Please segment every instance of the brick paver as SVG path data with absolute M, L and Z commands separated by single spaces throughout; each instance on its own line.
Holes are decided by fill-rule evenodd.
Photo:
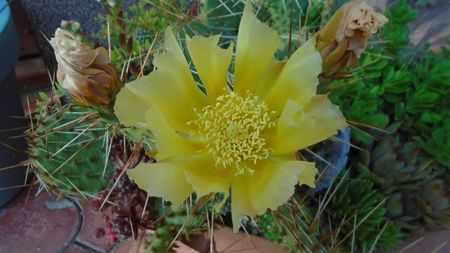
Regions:
M 76 244 L 71 244 L 65 251 L 64 253 L 88 253 L 92 252 L 90 250 Z
M 435 6 L 428 7 L 426 11 L 420 9 L 420 14 L 418 18 L 414 23 L 412 32 L 410 38 L 412 43 L 416 46 L 427 42 L 431 44 L 431 47 L 434 52 L 439 52 L 441 47 L 448 44 L 448 40 L 450 37 L 450 21 L 449 17 L 450 13 L 450 6 L 449 2 L 442 1 L 438 1 Z
M 113 245 L 106 236 L 101 238 L 96 238 L 96 230 L 99 228 L 104 228 L 105 226 L 101 213 L 94 211 L 94 209 L 86 203 L 82 203 L 81 207 L 83 215 L 83 222 L 79 233 L 76 240 L 82 244 L 90 247 L 100 252 L 107 252 Z
M 64 250 L 74 239 L 78 231 L 81 222 L 77 208 L 72 202 L 66 201 L 58 203 L 53 201 L 47 193 L 40 194 L 38 197 L 30 196 L 28 203 L 25 203 L 27 191 L 22 191 L 21 195 L 16 198 L 15 201 L 4 207 L 0 219 L 0 252 L 11 253 L 32 253 L 36 252 L 43 253 L 55 253 Z
M 111 250 L 111 253 L 143 253 L 146 251 L 139 251 L 137 248 L 137 242 L 130 238 L 130 239 L 124 241 L 120 243 Z

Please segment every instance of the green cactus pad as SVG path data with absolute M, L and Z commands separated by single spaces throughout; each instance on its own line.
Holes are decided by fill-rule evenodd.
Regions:
M 71 105 L 59 107 L 55 110 L 41 111 L 38 116 L 35 128 L 30 131 L 31 136 L 29 151 L 33 167 L 35 167 L 37 175 L 46 184 L 57 188 L 62 192 L 68 194 L 78 194 L 82 193 L 95 194 L 104 188 L 107 184 L 108 180 L 107 176 L 114 168 L 108 159 L 107 150 L 110 143 L 111 134 L 108 130 L 106 124 L 101 121 L 99 114 L 93 109 Z

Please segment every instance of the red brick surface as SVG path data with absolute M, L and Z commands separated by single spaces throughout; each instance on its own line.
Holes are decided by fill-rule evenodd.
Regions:
M 252 236 L 248 236 L 243 233 L 235 233 L 229 228 L 224 227 L 214 231 L 215 245 L 217 252 L 234 252 L 257 253 L 278 253 L 287 252 L 284 248 L 279 245 L 273 243 L 263 239 L 259 237 Z
M 111 253 L 140 253 L 143 251 L 139 251 L 137 248 L 138 242 L 136 242 L 132 239 L 128 239 L 120 243 L 112 249 Z
M 64 253 L 90 253 L 91 251 L 80 246 L 75 244 L 73 244 L 69 245 L 69 246 Z
M 395 250 L 388 252 L 389 253 L 399 252 L 406 253 L 426 253 L 430 252 L 437 253 L 450 253 L 450 230 L 434 230 L 436 231 L 431 231 L 418 237 L 413 239 L 409 239 L 401 243 L 401 245 Z
M 83 212 L 83 222 L 78 236 L 77 237 L 77 241 L 81 243 L 99 251 L 100 252 L 107 252 L 111 248 L 112 244 L 108 240 L 106 236 L 102 238 L 96 238 L 95 233 L 96 229 L 101 228 L 105 228 L 105 224 L 102 217 L 100 213 L 94 211 L 94 209 L 87 204 L 83 204 L 81 208 L 82 208 Z
M 80 223 L 79 216 L 77 209 L 71 202 L 58 206 L 62 208 L 48 209 L 46 201 L 52 201 L 48 194 L 44 193 L 36 197 L 31 196 L 27 204 L 25 204 L 26 195 L 27 191 L 23 191 L 15 200 L 4 208 L 0 220 L 0 252 L 11 253 L 31 253 L 35 252 L 46 253 L 52 253 L 59 252 L 69 245 L 76 235 Z

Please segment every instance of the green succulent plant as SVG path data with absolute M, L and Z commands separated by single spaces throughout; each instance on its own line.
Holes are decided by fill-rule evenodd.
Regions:
M 383 37 L 387 43 L 385 45 L 387 50 L 392 54 L 396 54 L 405 49 L 409 44 L 409 30 L 405 29 L 416 17 L 418 13 L 415 9 L 404 0 L 400 0 L 394 5 L 389 6 L 386 11 L 386 15 L 390 21 L 386 25 L 382 31 Z
M 402 140 L 399 135 L 394 134 L 387 137 L 381 141 L 375 144 L 369 153 L 361 154 L 362 158 L 360 163 L 355 167 L 362 173 L 371 179 L 386 198 L 386 216 L 392 219 L 396 225 L 407 231 L 415 231 L 425 227 L 430 228 L 434 228 L 442 226 L 450 226 L 450 217 L 449 188 L 450 184 L 449 177 L 446 169 L 431 161 L 422 159 L 420 147 L 414 142 Z

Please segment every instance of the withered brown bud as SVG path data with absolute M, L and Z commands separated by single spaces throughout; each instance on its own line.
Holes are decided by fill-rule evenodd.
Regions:
M 388 21 L 385 16 L 377 12 L 371 7 L 364 2 L 358 1 L 352 1 L 345 4 L 340 8 L 336 12 L 328 23 L 318 33 L 316 48 L 321 54 L 323 61 L 323 70 L 322 75 L 326 77 L 332 77 L 346 68 L 356 65 L 359 61 L 359 57 L 365 50 L 370 36 L 375 33 Z
M 81 36 L 76 35 L 66 30 L 58 28 L 50 42 L 54 50 L 56 59 L 58 63 L 57 80 L 67 92 L 79 102 L 85 105 L 97 107 L 109 105 L 111 103 L 119 89 L 119 81 L 106 49 L 102 47 L 94 49 L 83 42 Z

